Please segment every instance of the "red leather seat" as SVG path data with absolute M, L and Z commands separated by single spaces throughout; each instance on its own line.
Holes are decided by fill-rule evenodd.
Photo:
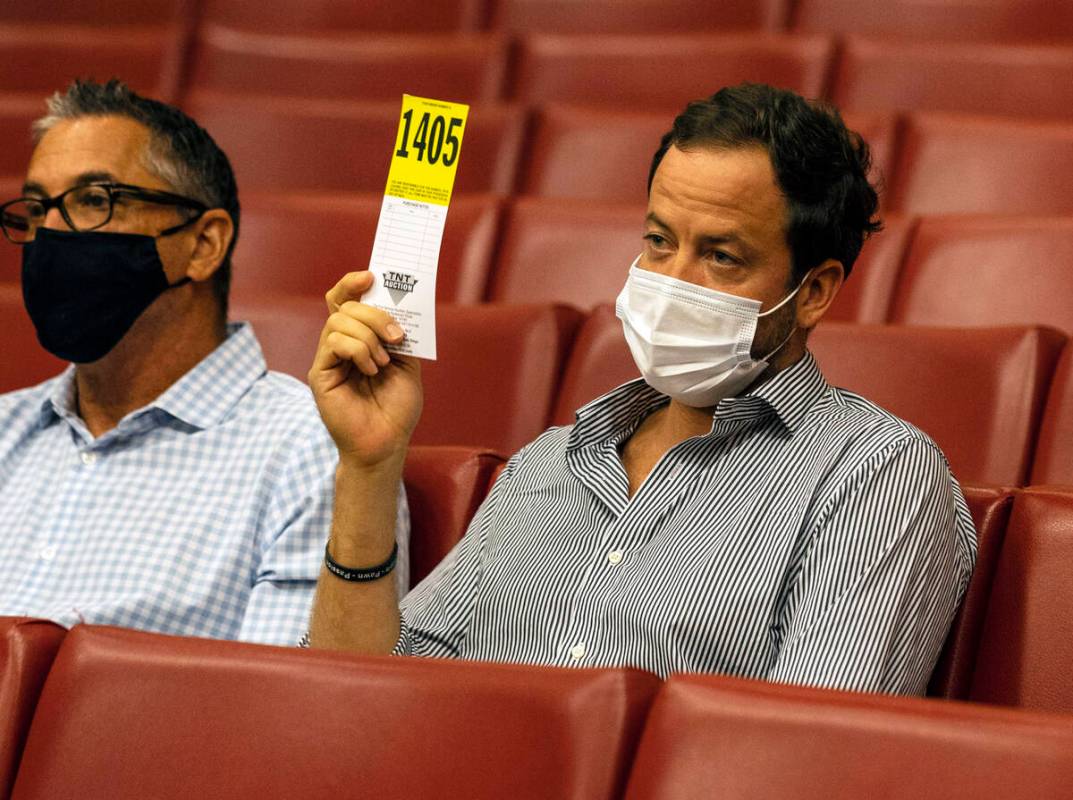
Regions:
M 416 585 L 440 562 L 463 536 L 471 519 L 490 487 L 494 471 L 505 462 L 500 455 L 478 448 L 443 446 L 439 447 L 415 446 L 408 451 L 404 476 L 411 521 L 410 548 L 410 570 L 411 584 Z
M 624 284 L 630 265 L 641 250 L 645 205 L 539 198 L 518 198 L 507 210 L 505 228 L 488 294 L 489 299 L 498 302 L 559 302 L 586 309 L 600 303 L 613 303 Z
M 47 674 L 66 631 L 62 628 L 46 621 L 15 617 L 0 617 L 0 800 L 7 800 L 10 794 L 34 710 Z
M 45 115 L 46 108 L 42 97 L 1 97 L 0 102 L 0 177 L 4 182 L 5 191 L 4 202 L 21 194 L 21 188 L 33 149 L 31 126 L 34 120 Z M 16 194 L 10 194 L 12 188 L 16 188 Z
M 1049 325 L 1073 334 L 1073 218 L 977 217 L 924 218 L 915 232 L 895 291 L 890 320 L 898 324 L 958 326 L 1021 325 Z
M 1069 666 L 1073 658 L 1073 494 L 1049 489 L 1027 489 L 1016 498 L 993 583 L 971 690 L 971 700 L 1064 712 L 1073 711 L 1073 684 L 1069 679 Z
M 11 284 L 0 284 L 0 340 L 3 344 L 3 356 L 0 360 L 0 393 L 7 392 L 31 386 L 58 374 L 66 367 L 66 363 L 46 352 L 38 342 L 35 330 L 25 310 L 20 286 Z M 8 244 L 3 241 L 0 246 Z
M 412 440 L 415 445 L 456 444 L 485 447 L 508 456 L 543 432 L 551 415 L 561 371 L 581 317 L 580 313 L 565 306 L 489 304 L 465 307 L 438 307 L 438 361 L 422 363 L 425 402 L 423 413 Z
M 571 198 L 628 203 L 643 206 L 647 203 L 647 178 L 653 155 L 658 148 L 662 137 L 671 127 L 673 116 L 663 113 L 605 111 L 561 106 L 547 106 L 537 114 L 531 143 L 527 155 L 522 185 L 522 193 L 548 197 Z
M 795 30 L 830 33 L 843 32 L 875 34 L 911 40 L 924 38 L 941 39 L 952 42 L 1039 40 L 1067 40 L 1073 36 L 1073 7 L 1050 0 L 945 0 L 923 3 L 918 0 L 890 0 L 881 4 L 862 3 L 857 0 L 796 0 L 791 17 L 791 27 Z
M 615 317 L 614 305 L 602 305 L 593 309 L 579 330 L 564 371 L 552 418 L 552 425 L 568 425 L 574 422 L 577 409 L 622 383 L 640 376 L 623 336 L 621 322 Z
M 1073 212 L 1073 194 L 1068 190 L 1073 172 L 1073 123 L 1005 119 L 936 113 L 921 114 L 910 116 L 903 133 L 900 156 L 892 176 L 887 209 L 917 214 L 969 213 L 1054 215 Z
M 4 23 L 35 23 L 44 25 L 69 24 L 104 26 L 155 25 L 181 15 L 191 13 L 190 0 L 83 0 L 43 4 L 38 0 L 5 0 L 0 16 Z
M 197 89 L 247 94 L 363 100 L 400 100 L 403 93 L 457 102 L 496 102 L 502 95 L 507 56 L 507 40 L 495 35 L 345 35 L 331 31 L 320 35 L 265 34 L 209 25 L 203 28 L 191 69 L 190 85 Z M 312 129 L 307 133 L 315 141 L 324 141 L 319 131 Z M 348 143 L 357 147 L 357 158 L 362 152 L 361 143 L 352 141 Z
M 236 248 L 232 295 L 235 299 L 265 294 L 311 295 L 320 298 L 347 272 L 367 268 L 382 203 L 382 194 L 347 195 L 255 193 L 242 196 L 241 234 Z M 497 233 L 500 209 L 497 199 L 488 195 L 462 195 L 453 197 L 444 232 L 437 279 L 437 299 L 445 303 L 471 303 L 480 301 L 484 294 Z
M 690 101 L 709 96 L 722 87 L 746 81 L 763 82 L 791 89 L 811 97 L 822 95 L 833 54 L 833 43 L 824 37 L 737 33 L 733 34 L 602 35 L 578 36 L 533 34 L 523 41 L 517 76 L 513 88 L 513 97 L 535 105 L 551 102 L 613 106 L 617 109 L 679 111 Z
M 1055 371 L 1043 417 L 1033 463 L 1032 484 L 1064 484 L 1073 485 L 1073 348 L 1067 345 Z
M 784 22 L 787 3 L 783 0 L 722 0 L 718 4 L 700 0 L 633 0 L 625 4 L 619 0 L 587 0 L 583 3 L 565 3 L 560 0 L 493 0 L 491 27 L 522 33 L 533 31 L 560 33 L 634 33 L 641 31 L 652 33 L 710 31 L 745 29 L 780 30 Z
M 19 800 L 66 797 L 118 800 L 206 797 L 250 798 L 271 796 L 419 798 L 438 797 L 481 799 L 572 797 L 596 800 L 620 797 L 647 708 L 660 682 L 654 676 L 633 670 L 561 669 L 416 658 L 370 657 L 155 635 L 128 630 L 79 626 L 70 633 L 58 656 L 36 712 L 13 797 Z
M 483 3 L 478 0 L 439 0 L 435 3 L 422 4 L 419 9 L 400 4 L 379 2 L 375 0 L 304 0 L 300 3 L 283 0 L 270 0 L 258 3 L 254 10 L 246 0 L 204 0 L 201 13 L 204 20 L 249 30 L 274 31 L 285 33 L 301 31 L 404 32 L 430 32 L 471 31 L 479 28 L 483 15 Z
M 897 286 L 903 261 L 917 223 L 916 218 L 894 214 L 882 216 L 884 228 L 866 241 L 848 279 L 843 285 L 824 318 L 825 321 L 868 323 L 882 323 L 887 321 L 891 302 Z
M 51 22 L 34 25 L 0 25 L 0 63 L 5 64 L 2 93 L 14 93 L 41 101 L 47 95 L 65 88 L 75 77 L 92 78 L 102 81 L 119 77 L 137 91 L 166 101 L 174 98 L 183 52 L 182 27 L 165 25 L 166 19 L 155 25 L 133 26 L 129 25 L 61 26 Z M 41 102 L 40 116 L 45 110 Z
M 9 243 L 0 232 L 0 286 L 6 283 L 16 284 L 21 282 L 22 247 Z M 0 203 L 16 198 L 22 194 L 21 187 L 23 182 L 21 178 L 14 178 L 8 179 L 0 178 Z
M 858 393 L 927 432 L 943 451 L 959 481 L 995 485 L 1023 485 L 1027 480 L 1047 386 L 1064 340 L 1056 331 L 1038 328 L 996 328 L 954 329 L 821 323 L 812 334 L 808 343 L 829 383 Z
M 1073 117 L 1073 47 L 1067 45 L 991 44 L 947 42 L 938 48 L 933 42 L 872 39 L 853 37 L 845 43 L 833 79 L 831 97 L 838 106 L 862 110 L 948 111 L 1023 117 Z
M 964 700 L 969 698 L 973 673 L 995 569 L 1003 543 L 1015 493 L 1010 489 L 965 485 L 962 489 L 977 531 L 978 549 L 975 567 L 928 687 L 928 695 Z
M 255 296 L 247 298 L 238 298 L 231 305 L 229 315 L 232 320 L 250 322 L 261 345 L 269 369 L 286 373 L 304 382 L 312 365 L 321 332 L 327 320 L 328 313 L 324 298 L 306 297 Z
M 653 704 L 631 772 L 626 800 L 684 800 L 688 798 L 794 798 L 798 800 L 853 800 L 882 797 L 921 800 L 964 800 L 985 797 L 1025 800 L 1066 795 L 1073 782 L 1073 727 L 1067 717 L 951 702 L 841 692 L 697 675 L 671 675 Z
M 893 171 L 897 154 L 899 121 L 897 115 L 880 112 L 867 112 L 839 109 L 847 128 L 860 134 L 869 146 L 872 167 L 869 176 L 870 180 L 878 185 L 881 207 L 885 207 L 885 191 Z
M 188 101 L 185 109 L 209 131 L 231 159 L 241 191 L 306 191 L 383 192 L 396 139 L 401 101 L 370 103 L 302 100 L 289 98 L 254 98 L 235 95 L 197 94 Z M 488 192 L 510 195 L 521 153 L 526 117 L 520 108 L 499 106 L 473 107 L 466 125 L 454 191 L 458 194 Z

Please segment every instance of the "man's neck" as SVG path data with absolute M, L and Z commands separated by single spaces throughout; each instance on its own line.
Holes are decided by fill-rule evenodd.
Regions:
M 214 350 L 226 337 L 226 326 L 221 319 L 192 313 L 171 328 L 154 332 L 151 320 L 139 320 L 114 350 L 97 362 L 77 366 L 76 372 L 77 409 L 89 432 L 96 438 L 114 428 L 127 414 L 152 402 Z

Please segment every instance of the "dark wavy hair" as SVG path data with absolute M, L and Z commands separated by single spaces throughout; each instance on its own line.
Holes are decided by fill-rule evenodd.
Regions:
M 233 236 L 223 261 L 212 277 L 214 294 L 226 318 L 231 277 L 231 261 L 239 230 L 240 208 L 235 178 L 229 160 L 208 133 L 178 108 L 137 94 L 121 81 L 112 79 L 104 84 L 89 80 L 75 80 L 62 92 L 55 93 L 47 101 L 48 114 L 34 122 L 33 128 L 35 143 L 59 121 L 89 116 L 125 116 L 144 125 L 150 131 L 150 144 L 144 156 L 146 167 L 170 186 L 173 191 L 199 201 L 211 208 L 222 208 L 230 215 L 234 228 Z
M 810 270 L 829 258 L 841 262 L 847 277 L 867 236 L 883 228 L 877 217 L 878 194 L 867 178 L 871 162 L 869 148 L 860 135 L 847 129 L 837 109 L 817 102 L 810 102 L 795 93 L 766 85 L 745 83 L 737 86 L 724 88 L 707 99 L 691 102 L 675 120 L 671 131 L 664 135 L 654 156 L 648 179 L 649 191 L 658 166 L 671 145 L 686 151 L 697 147 L 734 148 L 760 145 L 769 154 L 778 185 L 786 200 L 788 211 L 786 238 L 792 257 L 791 283 L 796 284 Z

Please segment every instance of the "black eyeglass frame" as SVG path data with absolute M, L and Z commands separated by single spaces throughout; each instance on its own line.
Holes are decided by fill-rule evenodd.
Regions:
M 22 196 L 0 205 L 0 226 L 6 239 L 15 245 L 24 245 L 33 240 L 17 241 L 10 236 L 5 221 L 7 208 L 18 203 L 33 202 L 42 205 L 45 215 L 53 208 L 58 208 L 64 220 L 73 232 L 87 232 L 99 229 L 110 222 L 114 213 L 115 200 L 117 196 L 124 195 L 134 199 L 161 205 L 170 205 L 190 209 L 198 212 L 195 216 L 158 234 L 165 235 L 175 232 L 188 225 L 210 208 L 202 202 L 166 191 L 149 189 L 128 184 L 113 182 L 92 182 L 75 186 L 53 197 Z M 104 188 L 108 194 L 109 204 L 107 217 L 100 223 L 88 228 L 79 228 L 74 225 L 64 204 L 64 198 L 71 193 L 92 187 Z

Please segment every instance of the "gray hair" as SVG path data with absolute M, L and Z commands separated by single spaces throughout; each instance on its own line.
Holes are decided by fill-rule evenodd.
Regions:
M 166 183 L 174 192 L 201 202 L 210 208 L 223 208 L 230 216 L 234 226 L 234 235 L 223 262 L 213 277 L 213 286 L 222 310 L 226 313 L 231 274 L 231 258 L 238 234 L 240 211 L 236 182 L 228 159 L 205 130 L 177 107 L 139 96 L 121 81 L 113 80 L 103 84 L 92 81 L 75 80 L 65 91 L 55 93 L 46 101 L 48 113 L 33 123 L 32 131 L 35 144 L 59 122 L 90 116 L 123 116 L 139 122 L 150 131 L 150 143 L 142 157 L 146 169 Z

